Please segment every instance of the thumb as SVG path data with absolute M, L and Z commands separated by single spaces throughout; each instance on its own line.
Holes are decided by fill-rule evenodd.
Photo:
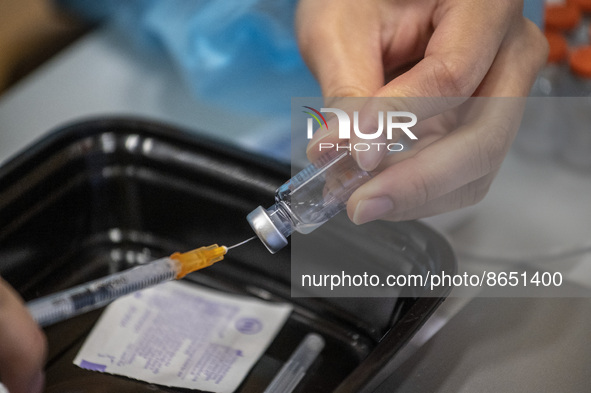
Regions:
M 42 368 L 45 357 L 46 343 L 44 335 L 28 313 L 15 291 L 10 288 L 7 283 L 0 278 L 0 378 L 11 393 L 38 393 L 42 391 L 44 378 Z

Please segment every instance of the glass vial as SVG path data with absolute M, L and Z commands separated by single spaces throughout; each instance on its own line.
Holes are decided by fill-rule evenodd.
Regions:
M 372 177 L 369 173 L 360 169 L 348 150 L 331 150 L 291 178 L 276 191 L 275 203 L 267 209 L 260 206 L 254 210 L 247 216 L 247 220 L 257 235 L 271 253 L 275 253 L 287 245 L 287 238 L 295 231 L 308 234 L 344 209 L 349 198 L 356 189 Z

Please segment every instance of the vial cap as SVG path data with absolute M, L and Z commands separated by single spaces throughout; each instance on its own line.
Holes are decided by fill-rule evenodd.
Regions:
M 576 7 L 582 12 L 587 13 L 591 12 L 591 0 L 567 0 L 567 4 L 572 5 Z
M 571 4 L 546 4 L 545 11 L 545 26 L 546 30 L 553 30 L 566 31 L 574 29 L 580 22 L 581 18 L 581 14 L 578 8 Z
M 583 78 L 591 78 L 591 46 L 584 46 L 578 48 L 572 52 L 569 60 L 570 64 L 570 68 L 573 73 Z
M 275 253 L 287 245 L 288 241 L 274 224 L 265 209 L 261 206 L 260 206 L 247 215 L 247 220 L 256 234 L 271 253 Z
M 545 36 L 548 42 L 549 46 L 549 50 L 547 62 L 550 63 L 559 63 L 567 58 L 568 50 L 568 45 L 566 40 L 564 36 L 557 32 L 545 32 Z

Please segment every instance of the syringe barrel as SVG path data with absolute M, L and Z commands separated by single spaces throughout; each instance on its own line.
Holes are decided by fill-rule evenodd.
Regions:
M 180 269 L 180 263 L 176 260 L 169 258 L 162 258 L 144 265 L 139 266 L 95 280 L 61 292 L 31 301 L 27 305 L 28 310 L 38 324 L 42 326 L 47 326 L 85 312 L 99 308 L 124 295 L 167 281 L 175 279 Z
M 325 346 L 325 341 L 323 337 L 315 333 L 308 333 L 296 349 L 265 390 L 264 393 L 291 393 L 296 387 Z

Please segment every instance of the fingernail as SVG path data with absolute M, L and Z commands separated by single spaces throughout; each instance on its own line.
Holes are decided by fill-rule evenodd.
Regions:
M 323 140 L 331 136 L 337 124 L 334 118 L 328 121 L 328 128 L 324 126 L 320 128 L 315 132 L 313 137 L 307 147 L 307 154 L 313 147 L 317 148 L 318 144 Z
M 44 373 L 40 371 L 33 378 L 29 384 L 27 392 L 30 393 L 39 393 L 43 392 L 45 381 L 45 375 Z
M 356 207 L 353 217 L 353 222 L 358 225 L 381 218 L 387 213 L 393 209 L 393 205 L 392 200 L 388 197 L 383 196 L 360 201 L 359 201 Z
M 327 131 L 321 131 L 324 133 L 317 135 L 314 136 L 314 137 L 308 145 L 306 149 L 306 153 L 307 153 L 313 148 L 314 148 L 318 149 L 318 146 L 320 142 L 331 135 L 331 133 Z
M 357 162 L 360 168 L 365 171 L 371 171 L 375 169 L 378 165 L 381 160 L 382 155 L 375 151 L 370 150 L 366 151 L 361 151 L 357 152 Z

